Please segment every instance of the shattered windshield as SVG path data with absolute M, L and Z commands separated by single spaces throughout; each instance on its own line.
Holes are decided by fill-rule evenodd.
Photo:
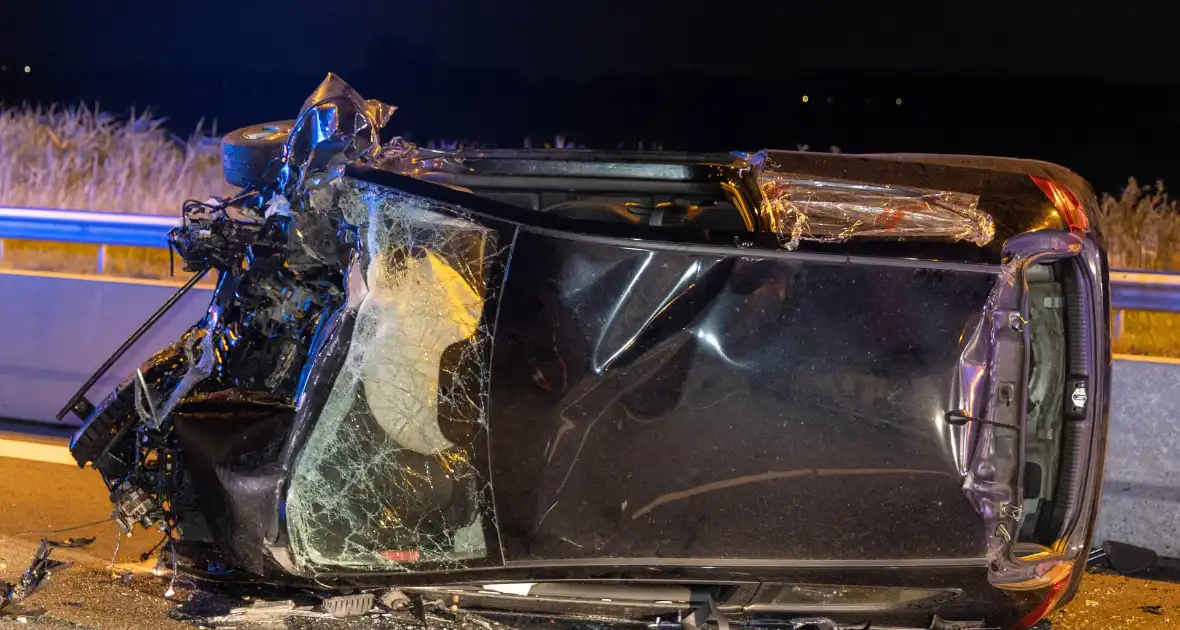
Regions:
M 331 567 L 406 568 L 411 565 L 457 566 L 487 555 L 485 504 L 487 477 L 475 466 L 476 450 L 486 432 L 487 351 L 491 335 L 485 319 L 487 259 L 499 249 L 494 232 L 462 218 L 453 207 L 410 195 L 347 181 L 338 186 L 335 200 L 346 219 L 359 226 L 363 251 L 353 271 L 359 278 L 350 297 L 349 315 L 355 318 L 345 359 L 304 448 L 296 461 L 288 495 L 288 522 L 295 559 L 307 569 Z

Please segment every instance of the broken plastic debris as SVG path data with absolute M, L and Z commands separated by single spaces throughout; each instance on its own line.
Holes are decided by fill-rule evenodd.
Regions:
M 1102 548 L 1105 553 L 1107 564 L 1114 570 L 1121 574 L 1128 575 L 1139 573 L 1145 571 L 1155 565 L 1158 560 L 1158 554 L 1153 550 L 1121 542 L 1108 540 L 1103 542 Z
M 63 543 L 43 538 L 28 568 L 23 574 L 19 582 L 15 585 L 0 581 L 0 609 L 10 604 L 18 602 L 26 598 L 40 588 L 46 579 L 55 571 L 72 566 L 72 563 L 53 560 L 50 556 L 54 548 L 67 548 L 73 546 L 85 546 L 95 539 L 85 539 L 79 544 L 73 539 Z
M 482 588 L 492 591 L 507 594 L 521 596 L 527 596 L 536 583 L 502 583 L 500 584 L 491 584 L 483 585 Z
M 398 589 L 390 589 L 381 593 L 377 600 L 380 604 L 386 608 L 392 610 L 402 610 L 410 605 L 410 598 Z
M 279 194 L 274 197 L 267 206 L 264 214 L 264 218 L 268 218 L 275 215 L 284 216 L 291 216 L 291 207 L 290 203 L 284 195 Z
M 361 593 L 357 594 L 337 596 L 328 598 L 323 602 L 323 607 L 326 612 L 337 618 L 354 617 L 366 614 L 373 608 L 374 598 L 374 593 Z
M 970 194 L 918 188 L 884 186 L 798 177 L 783 173 L 765 172 L 757 177 L 763 200 L 759 211 L 767 229 L 779 235 L 783 248 L 794 250 L 801 240 L 841 242 L 856 236 L 897 237 L 932 237 L 983 245 L 994 239 L 994 223 L 990 216 L 978 210 L 979 196 Z
M 332 618 L 329 614 L 315 611 L 312 606 L 297 606 L 293 600 L 266 601 L 256 599 L 251 606 L 234 608 L 226 616 L 208 620 L 222 623 L 244 621 L 257 621 L 264 622 L 281 620 L 288 617 Z

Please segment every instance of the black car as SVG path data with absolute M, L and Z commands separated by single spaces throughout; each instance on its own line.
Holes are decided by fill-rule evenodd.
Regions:
M 234 198 L 187 203 L 172 242 L 192 272 L 219 271 L 218 288 L 205 318 L 95 407 L 81 394 L 66 407 L 86 417 L 71 446 L 77 460 L 103 472 L 121 525 L 156 527 L 168 534 L 187 571 L 208 579 L 287 584 L 350 592 L 391 588 L 470 610 L 524 613 L 622 623 L 934 628 L 1028 627 L 1071 597 L 1081 578 L 1096 514 L 1106 436 L 1110 366 L 1107 266 L 1090 186 L 1065 168 L 1040 162 L 978 157 L 767 152 L 695 155 L 549 151 L 433 152 L 377 137 L 391 111 L 330 76 L 294 120 L 239 131 L 226 139 L 226 176 L 244 191 Z

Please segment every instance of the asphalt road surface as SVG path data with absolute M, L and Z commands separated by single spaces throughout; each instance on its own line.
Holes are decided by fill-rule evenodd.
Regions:
M 29 628 L 87 630 L 159 630 L 217 626 L 247 630 L 251 628 L 409 628 L 422 625 L 403 617 L 377 615 L 353 622 L 292 617 L 281 623 L 218 622 L 206 612 L 250 605 L 253 599 L 236 594 L 218 594 L 201 591 L 181 579 L 171 600 L 164 596 L 170 585 L 169 577 L 154 575 L 155 559 L 141 561 L 140 555 L 160 542 L 159 535 L 144 529 L 122 540 L 115 555 L 116 528 L 110 521 L 66 532 L 46 534 L 40 533 L 108 519 L 111 509 L 99 474 L 70 465 L 64 439 L 0 432 L 0 578 L 14 583 L 29 563 L 42 535 L 55 539 L 95 537 L 95 542 L 83 549 L 57 549 L 52 557 L 75 562 L 73 567 L 56 572 L 41 589 L 19 605 L 0 614 L 0 630 Z M 1077 597 L 1067 608 L 1053 615 L 1053 627 L 1060 630 L 1180 628 L 1180 584 L 1132 579 L 1116 575 L 1088 574 Z M 430 626 L 489 630 L 483 623 L 474 625 L 441 620 Z

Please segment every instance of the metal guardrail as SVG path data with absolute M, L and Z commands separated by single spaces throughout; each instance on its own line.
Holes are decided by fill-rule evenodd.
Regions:
M 91 212 L 65 211 L 52 209 L 0 207 L 0 238 L 21 239 L 156 248 L 166 248 L 166 232 L 179 223 L 177 217 Z M 1115 270 L 1110 273 L 1113 309 L 1170 312 L 1180 312 L 1180 273 L 1125 270 Z
M 1113 270 L 1109 273 L 1112 290 L 1112 308 L 1116 310 L 1180 312 L 1180 273 L 1168 272 L 1121 270 Z
M 68 211 L 39 208 L 0 207 L 0 238 L 39 240 L 63 242 L 160 248 L 167 248 L 166 233 L 180 222 L 177 217 L 111 213 Z

